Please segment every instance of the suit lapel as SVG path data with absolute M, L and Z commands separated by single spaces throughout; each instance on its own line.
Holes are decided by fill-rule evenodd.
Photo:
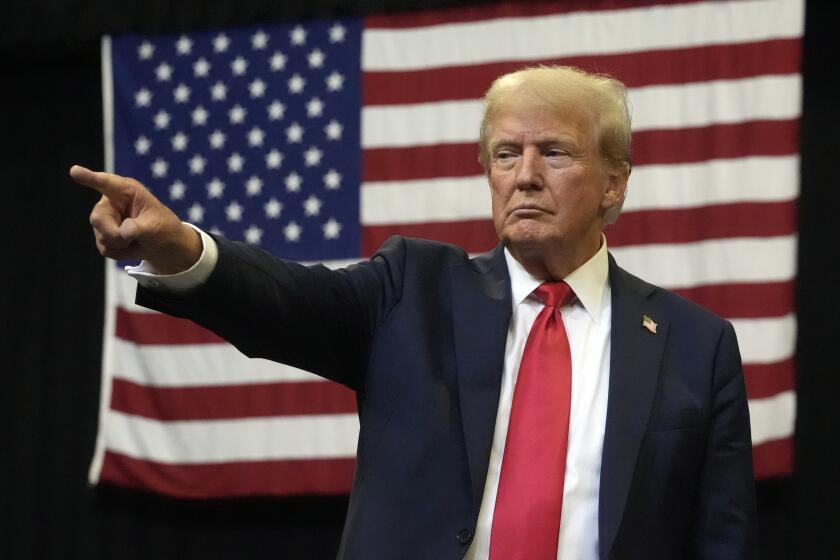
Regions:
M 471 480 L 474 510 L 477 516 L 481 503 L 492 443 L 499 398 L 507 335 L 512 309 L 511 304 L 510 281 L 501 244 L 493 251 L 470 261 L 450 268 L 453 301 L 453 321 L 460 407 Z
M 657 313 L 645 300 L 655 288 L 630 275 L 618 267 L 611 255 L 609 275 L 612 294 L 611 352 L 608 404 L 602 459 L 599 504 L 599 527 L 600 557 L 604 559 L 608 557 L 620 526 L 641 444 L 656 392 L 661 360 L 668 332 L 667 317 Z M 642 323 L 646 314 L 656 323 L 654 333 Z

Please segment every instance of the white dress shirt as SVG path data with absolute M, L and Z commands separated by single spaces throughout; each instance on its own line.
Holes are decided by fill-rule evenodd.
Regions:
M 572 366 L 571 408 L 562 511 L 557 554 L 557 559 L 568 560 L 598 559 L 598 516 L 601 461 L 607 406 L 609 377 L 611 310 L 611 292 L 608 281 L 608 261 L 606 240 L 602 239 L 600 250 L 585 263 L 564 279 L 578 296 L 562 309 L 561 314 L 570 345 Z M 500 396 L 486 482 L 474 539 L 466 556 L 466 560 L 485 560 L 489 558 L 491 528 L 515 384 L 524 347 L 532 326 L 543 306 L 531 293 L 541 282 L 533 277 L 505 249 L 505 256 L 511 280 L 513 311 L 508 331 Z
M 606 241 L 603 237 L 601 247 L 594 256 L 564 279 L 578 296 L 560 311 L 570 344 L 572 367 L 571 409 L 561 521 L 557 558 L 564 560 L 593 560 L 598 558 L 598 514 L 601 459 L 606 417 L 609 377 L 611 310 L 611 292 L 608 281 L 608 261 Z M 493 515 L 515 384 L 524 347 L 532 325 L 543 306 L 531 293 L 541 282 L 533 277 L 505 249 L 505 256 L 511 280 L 513 310 L 507 337 L 503 375 L 487 477 L 475 535 L 465 558 L 469 560 L 488 560 Z M 189 270 L 173 275 L 157 275 L 147 263 L 125 269 L 144 287 L 163 291 L 182 292 L 201 285 L 209 276 L 217 262 L 218 252 L 216 241 L 196 227 L 204 243 L 201 257 Z

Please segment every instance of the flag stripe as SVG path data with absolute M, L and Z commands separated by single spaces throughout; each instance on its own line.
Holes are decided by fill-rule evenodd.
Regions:
M 294 382 L 186 387 L 152 387 L 117 378 L 113 383 L 111 408 L 116 411 L 166 421 L 191 420 L 211 420 L 256 417 L 304 415 L 311 414 L 347 414 L 357 412 L 355 392 L 336 383 L 312 382 Z
M 753 399 L 761 399 L 773 396 L 784 391 L 789 391 L 795 389 L 795 367 L 793 357 L 779 362 L 767 364 L 744 364 L 744 375 L 748 398 Z
M 646 165 L 695 163 L 714 159 L 793 155 L 798 152 L 798 120 L 752 121 L 742 123 L 713 125 L 704 127 L 643 131 L 633 135 L 632 158 L 636 170 Z M 466 177 L 483 175 L 484 171 L 478 161 L 478 149 L 475 143 L 459 144 L 440 144 L 403 148 L 374 148 L 363 151 L 364 182 L 406 181 L 439 177 Z M 635 176 L 630 180 L 636 184 Z
M 801 76 L 794 74 L 777 76 L 764 76 L 732 80 L 646 87 L 630 89 L 629 98 L 633 108 L 633 131 L 707 126 L 712 124 L 735 123 L 756 120 L 778 120 L 798 118 L 801 108 Z M 401 147 L 448 143 L 473 143 L 477 141 L 484 104 L 478 99 L 366 107 L 362 111 L 362 148 Z
M 734 43 L 632 53 L 613 53 L 590 56 L 568 56 L 529 61 L 527 65 L 570 65 L 588 70 L 619 76 L 624 84 L 632 88 L 654 85 L 737 79 L 768 74 L 792 74 L 798 71 L 801 58 L 801 41 L 798 37 L 745 43 Z M 496 77 L 522 68 L 522 61 L 506 61 L 466 66 L 450 66 L 410 71 L 366 72 L 363 77 L 363 98 L 366 106 L 404 104 L 480 98 Z
M 617 52 L 634 52 L 714 44 L 760 41 L 770 38 L 801 36 L 804 15 L 800 2 L 754 0 L 741 2 L 714 2 L 624 9 L 609 11 L 543 15 L 536 21 L 528 17 L 527 6 L 523 16 L 395 30 L 367 27 L 363 37 L 362 66 L 365 71 L 397 71 L 511 60 L 527 61 L 558 56 L 607 54 Z
M 790 436 L 793 434 L 795 417 L 796 401 L 795 394 L 792 390 L 780 393 L 772 397 L 761 399 L 753 399 L 749 401 L 750 422 L 752 433 L 752 443 L 756 445 Z
M 356 414 L 288 416 L 215 420 L 165 422 L 110 410 L 108 416 L 109 449 L 135 458 L 167 463 L 217 463 L 260 460 L 332 458 L 348 457 L 355 454 L 359 428 Z M 184 441 L 190 445 L 180 445 Z
M 216 344 L 224 342 L 218 335 L 188 320 L 156 313 L 133 313 L 118 305 L 116 313 L 115 335 L 119 338 L 144 345 L 165 344 Z
M 770 441 L 757 445 L 753 445 L 753 459 L 756 478 L 763 479 L 779 476 L 788 476 L 793 472 L 794 456 L 793 437 L 786 438 Z
M 763 282 L 719 285 L 707 285 L 691 288 L 675 290 L 675 292 L 723 317 L 731 318 L 745 318 L 765 316 L 771 317 L 785 315 L 794 310 L 794 281 L 783 281 L 781 282 Z
M 101 476 L 103 480 L 119 485 L 162 493 L 181 498 L 217 498 L 265 494 L 278 495 L 333 494 L 346 494 L 352 483 L 355 467 L 355 459 L 351 457 L 331 459 L 281 460 L 262 460 L 206 464 L 169 464 L 134 458 L 109 450 L 105 455 Z
M 765 364 L 778 362 L 794 356 L 797 324 L 795 315 L 792 313 L 785 316 L 756 319 L 732 319 L 731 322 L 736 332 L 741 356 L 744 363 L 757 364 Z
M 536 16 L 584 11 L 593 12 L 625 8 L 653 6 L 662 4 L 661 0 L 603 0 L 596 2 L 589 0 L 566 0 L 561 3 L 549 0 L 515 3 L 509 2 L 472 6 L 452 7 L 439 10 L 427 10 L 402 14 L 376 15 L 367 17 L 364 24 L 367 29 L 385 28 L 396 29 L 442 25 L 464 22 L 471 22 L 492 19 L 526 16 Z M 702 0 L 670 0 L 670 4 L 691 4 Z
M 787 201 L 796 199 L 798 191 L 795 180 L 798 175 L 799 161 L 798 156 L 779 156 L 730 159 L 675 165 L 650 165 L 637 168 L 632 172 L 624 213 L 640 210 L 686 208 L 729 203 Z M 481 175 L 470 177 L 448 177 L 436 179 L 405 181 L 372 182 L 363 184 L 361 194 L 363 204 L 361 218 L 365 226 L 487 219 L 491 218 L 490 195 L 486 176 Z

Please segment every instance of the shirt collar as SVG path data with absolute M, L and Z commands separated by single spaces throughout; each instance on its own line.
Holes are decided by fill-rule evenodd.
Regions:
M 563 279 L 572 289 L 580 302 L 595 323 L 599 323 L 603 293 L 608 281 L 608 254 L 606 238 L 602 234 L 601 245 L 598 251 L 582 265 Z M 504 253 L 511 281 L 512 302 L 514 307 L 526 299 L 542 281 L 532 276 L 510 253 L 506 247 Z

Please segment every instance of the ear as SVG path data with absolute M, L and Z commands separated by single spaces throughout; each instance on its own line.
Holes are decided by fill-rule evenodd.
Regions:
M 625 197 L 630 171 L 623 167 L 606 170 L 606 176 L 604 186 L 604 192 L 601 203 L 602 210 L 607 211 L 622 203 Z

